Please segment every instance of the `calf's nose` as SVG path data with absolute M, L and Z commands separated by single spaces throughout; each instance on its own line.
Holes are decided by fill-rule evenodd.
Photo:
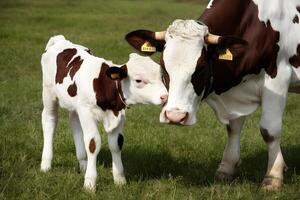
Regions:
M 167 95 L 163 95 L 159 98 L 161 99 L 161 103 L 166 103 L 168 99 L 168 95 L 166 94 Z
M 188 112 L 182 112 L 170 111 L 166 111 L 165 113 L 165 117 L 172 122 L 177 124 L 181 123 L 179 124 L 184 124 L 186 121 L 188 117 Z

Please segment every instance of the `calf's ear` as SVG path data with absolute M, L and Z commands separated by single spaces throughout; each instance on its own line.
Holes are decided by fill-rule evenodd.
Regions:
M 106 73 L 106 74 L 110 79 L 115 80 L 121 80 L 127 77 L 128 75 L 127 70 L 127 66 L 125 65 L 121 66 L 123 67 L 118 67 L 114 66 L 107 68 Z
M 136 30 L 129 33 L 125 36 L 126 41 L 134 48 L 139 52 L 145 55 L 147 55 L 149 56 L 155 53 L 156 52 L 162 52 L 165 44 L 165 40 L 161 38 L 159 38 L 157 39 L 156 33 L 152 31 L 146 30 Z

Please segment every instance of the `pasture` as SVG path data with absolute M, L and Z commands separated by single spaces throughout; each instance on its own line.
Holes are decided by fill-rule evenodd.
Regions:
M 300 199 L 300 111 L 299 96 L 290 94 L 286 108 L 282 136 L 282 149 L 285 160 L 289 168 L 285 175 L 285 185 L 281 191 L 270 193 L 260 191 L 259 187 L 267 167 L 267 154 L 266 147 L 259 131 L 260 109 L 246 120 L 241 139 L 241 154 L 242 162 L 238 178 L 231 184 L 214 183 L 214 174 L 221 159 L 227 138 L 225 127 L 217 121 L 212 110 L 206 105 L 198 112 L 198 122 L 195 126 L 185 127 L 159 124 L 160 107 L 139 105 L 127 110 L 125 130 L 125 140 L 122 155 L 128 185 L 119 188 L 113 184 L 111 169 L 111 157 L 108 147 L 107 138 L 100 124 L 102 144 L 97 163 L 98 176 L 96 194 L 86 193 L 82 188 L 84 176 L 79 169 L 66 111 L 60 109 L 58 125 L 55 138 L 53 168 L 48 174 L 39 171 L 43 140 L 41 125 L 42 102 L 41 97 L 41 76 L 40 57 L 50 36 L 57 34 L 62 34 L 71 41 L 89 47 L 95 55 L 121 63 L 127 61 L 129 53 L 134 51 L 124 40 L 125 34 L 133 30 L 142 28 L 146 29 L 163 30 L 176 18 L 197 18 L 206 5 L 206 0 L 92 0 L 81 1 L 63 0 L 0 0 L 0 176 L 0 199 L 145 199 Z M 153 57 L 158 62 L 158 56 Z

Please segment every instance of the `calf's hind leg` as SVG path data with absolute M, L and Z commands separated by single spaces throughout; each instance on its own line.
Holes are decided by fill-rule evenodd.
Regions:
M 84 172 L 86 171 L 87 163 L 87 155 L 86 153 L 84 141 L 83 134 L 78 115 L 75 111 L 73 111 L 69 113 L 69 116 L 70 124 L 72 128 L 73 137 L 75 145 L 76 151 L 76 156 L 79 162 L 80 170 Z
M 57 124 L 58 112 L 58 104 L 57 100 L 55 96 L 52 92 L 52 87 L 43 86 L 43 90 L 42 95 L 43 101 L 43 105 L 44 107 L 42 113 L 42 125 L 44 142 L 41 163 L 41 171 L 45 172 L 51 169 L 51 165 L 53 156 L 53 142 L 55 129 Z
M 235 177 L 237 170 L 237 168 L 240 163 L 240 135 L 245 119 L 245 117 L 242 117 L 229 121 L 229 125 L 227 125 L 228 140 L 224 151 L 222 160 L 216 172 L 215 176 L 215 180 L 225 182 L 232 181 Z

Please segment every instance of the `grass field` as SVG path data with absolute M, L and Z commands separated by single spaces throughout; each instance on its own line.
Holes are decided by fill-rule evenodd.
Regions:
M 266 193 L 259 190 L 259 186 L 266 170 L 267 162 L 266 147 L 259 133 L 259 110 L 247 119 L 241 141 L 241 155 L 243 162 L 240 168 L 240 177 L 231 184 L 214 184 L 214 174 L 222 155 L 227 137 L 225 129 L 216 119 L 211 109 L 204 105 L 198 115 L 198 123 L 190 127 L 171 126 L 159 124 L 158 119 L 160 108 L 153 106 L 135 106 L 128 110 L 123 151 L 123 160 L 128 184 L 123 187 L 116 187 L 113 183 L 111 171 L 111 158 L 105 135 L 101 126 L 102 148 L 98 158 L 97 168 L 98 174 L 96 194 L 87 193 L 82 189 L 84 175 L 78 172 L 78 165 L 75 154 L 75 150 L 65 110 L 60 110 L 60 117 L 55 140 L 53 168 L 48 174 L 39 171 L 43 139 L 40 120 L 42 107 L 41 94 L 41 77 L 40 58 L 49 37 L 55 34 L 62 34 L 70 40 L 90 48 L 94 54 L 112 60 L 118 64 L 126 61 L 129 53 L 133 51 L 123 38 L 127 32 L 141 28 L 160 30 L 165 29 L 175 18 L 195 18 L 200 15 L 206 1 L 188 0 L 109 0 L 88 0 L 84 1 L 68 0 L 0 0 L 0 176 L 0 199 L 199 199 L 300 199 L 300 111 L 299 97 L 290 94 L 285 114 L 282 141 L 282 151 L 289 169 L 285 176 L 285 186 L 280 192 Z

